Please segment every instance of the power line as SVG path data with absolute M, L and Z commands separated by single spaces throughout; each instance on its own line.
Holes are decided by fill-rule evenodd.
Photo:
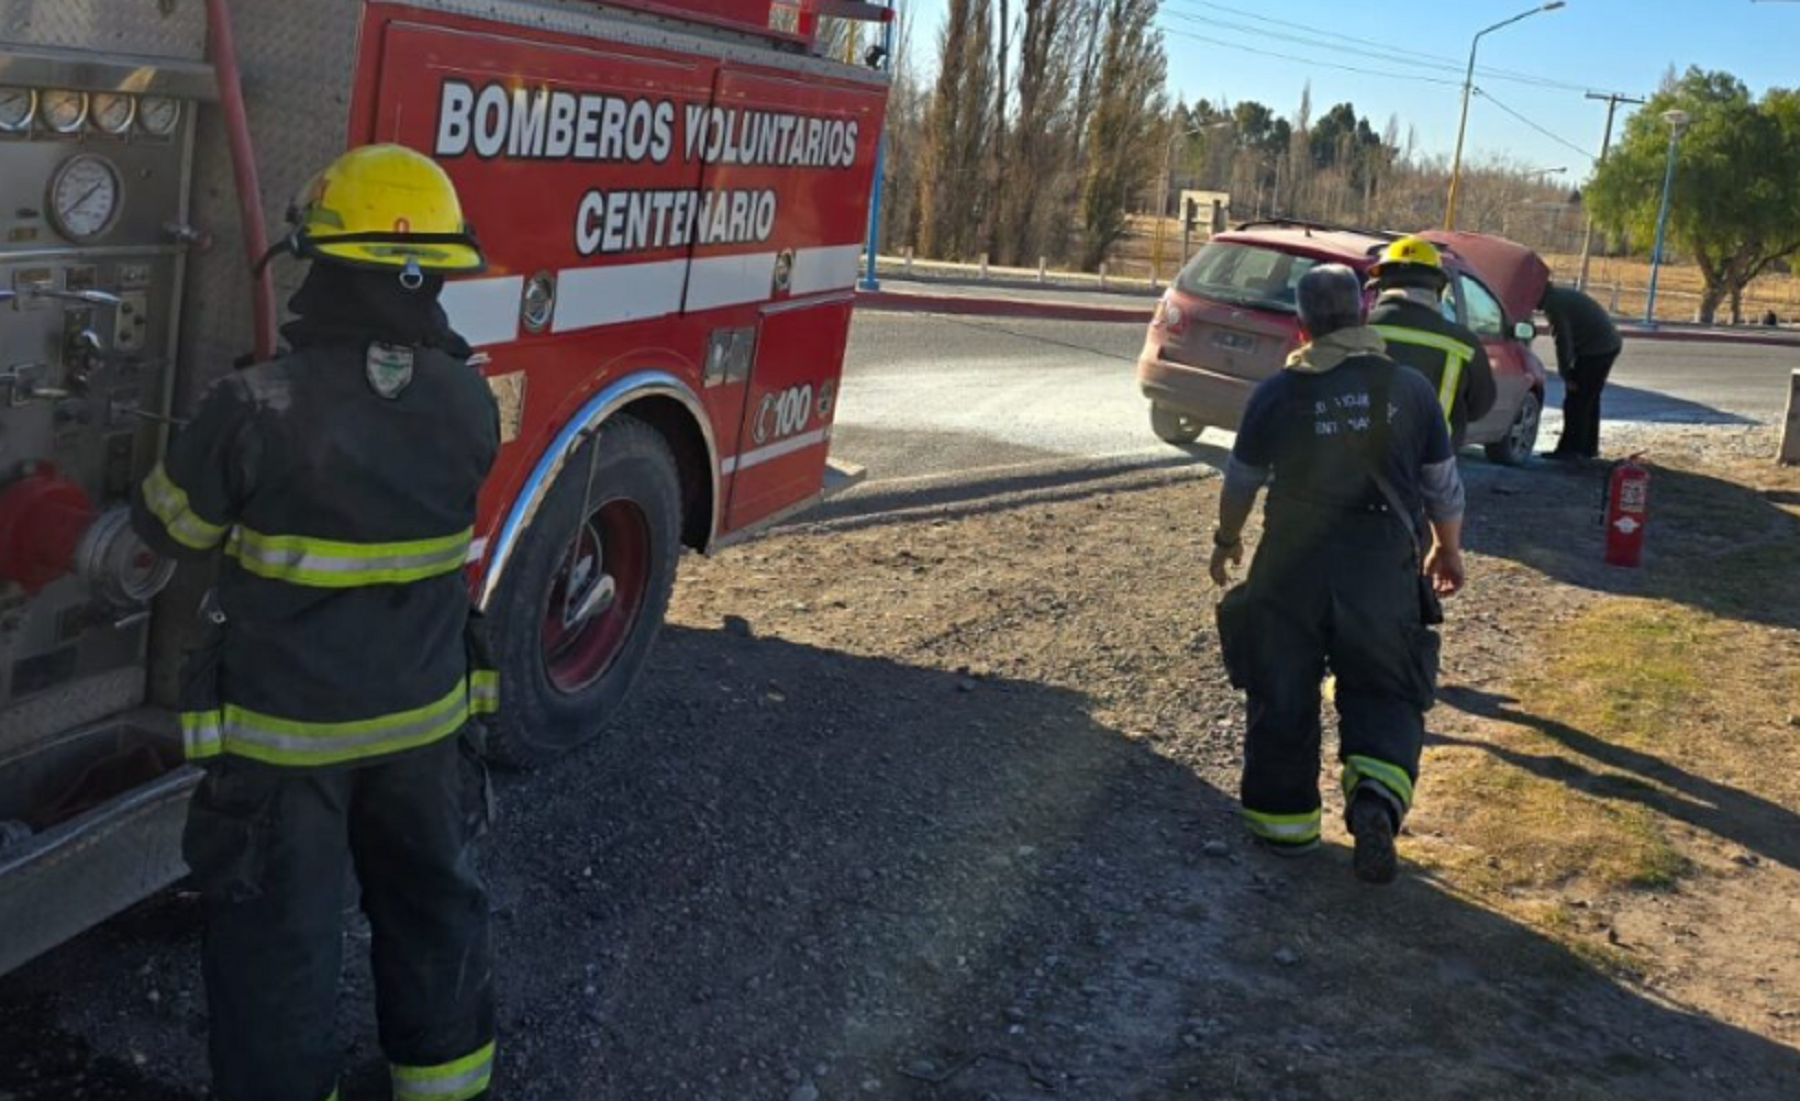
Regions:
M 1294 62 L 1309 67 L 1334 69 L 1368 76 L 1454 87 L 1460 87 L 1463 81 L 1422 75 L 1388 72 L 1329 62 L 1261 49 L 1170 27 L 1163 26 L 1163 33 L 1261 56 Z
M 1590 160 L 1597 160 L 1594 153 L 1551 131 L 1503 103 L 1483 88 L 1477 87 L 1475 92 L 1506 114 L 1540 134 Z
M 1458 67 L 1410 58 L 1390 52 L 1373 50 L 1346 50 L 1338 43 L 1308 36 L 1271 31 L 1187 12 L 1169 11 L 1168 16 L 1215 30 L 1274 39 L 1316 49 L 1329 49 L 1338 53 L 1368 58 L 1386 63 L 1457 73 L 1462 71 Z
M 1304 32 L 1305 38 L 1254 27 L 1248 27 L 1193 13 L 1174 13 L 1177 17 L 1233 30 L 1238 33 L 1264 36 L 1335 51 L 1356 53 L 1392 64 L 1401 64 L 1453 73 L 1462 73 L 1465 67 L 1442 55 L 1400 53 L 1389 43 L 1310 26 L 1207 0 L 1165 0 L 1165 4 L 1184 4 L 1227 13 L 1262 23 Z M 1477 66 L 1477 73 L 1493 79 L 1543 88 L 1579 92 L 1586 92 L 1591 86 L 1579 85 L 1536 74 L 1488 66 Z M 1353 43 L 1366 49 L 1345 51 L 1344 43 Z
M 1387 72 L 1328 62 L 1233 43 L 1180 29 L 1165 26 L 1161 28 L 1165 34 L 1241 50 L 1253 54 L 1292 62 L 1311 67 L 1323 67 L 1365 75 L 1445 86 L 1460 86 L 1461 81 L 1413 74 Z M 1482 88 L 1477 87 L 1474 91 L 1512 118 L 1543 136 L 1590 160 L 1597 159 L 1592 152 L 1553 132 L 1507 105 Z

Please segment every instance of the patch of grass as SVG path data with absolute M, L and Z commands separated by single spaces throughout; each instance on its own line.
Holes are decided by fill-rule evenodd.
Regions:
M 1664 818 L 1645 806 L 1594 791 L 1616 789 L 1618 777 L 1563 758 L 1552 739 L 1531 733 L 1509 731 L 1504 744 L 1496 744 L 1492 755 L 1464 756 L 1456 762 L 1434 760 L 1425 773 L 1430 795 L 1422 808 L 1421 827 L 1442 815 L 1459 845 L 1436 863 L 1479 891 L 1495 895 L 1567 888 L 1584 883 L 1600 889 L 1668 889 L 1688 870 L 1688 862 L 1675 846 Z
M 1642 572 L 1617 575 L 1619 594 L 1595 600 L 1551 630 L 1525 622 L 1534 633 L 1532 666 L 1497 695 L 1470 692 L 1446 703 L 1484 721 L 1428 752 L 1410 855 L 1451 884 L 1567 946 L 1574 957 L 1610 975 L 1640 975 L 1657 967 L 1655 957 L 1612 943 L 1595 914 L 1632 906 L 1637 895 L 1668 891 L 1737 850 L 1790 855 L 1800 803 L 1800 473 L 1761 466 L 1723 469 L 1694 464 L 1688 469 L 1657 466 L 1651 558 Z M 1507 577 L 1506 584 L 1532 584 L 1531 577 Z
M 1526 684 L 1521 695 L 1541 715 L 1597 737 L 1653 748 L 1674 740 L 1701 707 L 1708 660 L 1729 628 L 1720 622 L 1682 607 L 1658 602 L 1608 600 L 1566 628 L 1552 643 L 1541 673 Z
M 1757 661 L 1757 647 L 1778 631 L 1747 626 L 1668 600 L 1614 598 L 1598 602 L 1541 642 L 1541 661 L 1498 703 L 1470 707 L 1488 718 L 1481 742 L 1433 752 L 1425 773 L 1429 794 L 1421 807 L 1420 833 L 1440 832 L 1453 843 L 1425 848 L 1424 861 L 1614 972 L 1636 966 L 1627 955 L 1572 932 L 1554 909 L 1524 906 L 1520 900 L 1576 892 L 1666 891 L 1675 887 L 1695 866 L 1677 839 L 1685 830 L 1670 813 L 1701 798 L 1686 780 L 1715 776 L 1722 761 L 1771 750 L 1771 714 L 1785 705 L 1767 690 L 1767 663 Z M 1788 763 L 1800 762 L 1800 750 L 1790 744 L 1776 750 Z

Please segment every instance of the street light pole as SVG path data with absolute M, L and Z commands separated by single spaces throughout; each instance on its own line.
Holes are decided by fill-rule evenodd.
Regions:
M 1661 116 L 1670 129 L 1670 137 L 1663 190 L 1652 257 L 1645 321 L 1647 325 L 1654 326 L 1656 301 L 1660 266 L 1662 262 L 1679 138 L 1690 117 L 1687 113 L 1679 110 L 1669 110 Z
M 1481 38 L 1488 34 L 1540 13 L 1557 10 L 1566 6 L 1565 0 L 1552 1 L 1491 26 L 1477 33 L 1472 41 L 1465 81 L 1463 88 L 1460 119 L 1447 202 L 1445 229 L 1451 232 L 1455 229 L 1462 163 L 1477 54 Z
M 864 290 L 873 292 L 879 290 L 877 270 L 886 139 L 885 121 L 877 135 L 873 182 L 866 237 L 866 272 L 859 285 Z M 893 39 L 892 0 L 886 0 L 890 18 L 884 21 L 881 64 L 884 69 L 891 71 Z
M 1223 128 L 1234 125 L 1228 120 L 1219 120 L 1172 133 L 1165 147 L 1165 156 L 1162 168 L 1153 234 L 1152 261 L 1152 286 L 1156 285 L 1160 280 L 1164 223 L 1170 191 L 1174 147 L 1177 141 L 1198 135 L 1210 129 Z

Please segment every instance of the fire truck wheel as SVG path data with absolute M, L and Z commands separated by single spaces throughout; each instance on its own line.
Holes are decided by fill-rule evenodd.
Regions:
M 659 432 L 629 414 L 613 417 L 564 467 L 526 533 L 488 614 L 493 624 L 495 657 L 501 673 L 501 710 L 490 737 L 490 755 L 500 763 L 522 768 L 543 763 L 598 736 L 625 698 L 646 661 L 668 606 L 681 547 L 681 491 L 675 458 Z

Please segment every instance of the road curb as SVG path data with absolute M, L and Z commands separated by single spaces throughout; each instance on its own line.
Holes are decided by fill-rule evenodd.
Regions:
M 1226 452 L 1204 446 L 1186 454 L 1173 451 L 1168 456 L 1145 455 L 1141 459 L 1099 463 L 1072 460 L 1027 464 L 999 476 L 970 480 L 953 473 L 931 481 L 938 484 L 913 487 L 903 491 L 884 491 L 879 482 L 871 484 L 868 491 L 839 496 L 772 532 L 835 532 L 885 525 L 960 518 L 1029 505 L 1084 498 L 1103 492 L 1123 492 L 1186 481 L 1201 481 L 1220 477 Z
M 1085 305 L 1076 303 L 1006 298 L 859 290 L 856 295 L 856 308 L 889 312 L 935 313 L 966 316 L 1008 317 L 1032 319 L 1144 324 L 1149 320 L 1154 308 L 1148 304 L 1142 309 Z
M 1780 333 L 1742 332 L 1734 330 L 1712 330 L 1661 326 L 1654 328 L 1620 326 L 1620 334 L 1624 339 L 1674 343 L 1705 343 L 1762 347 L 1785 347 L 1800 351 L 1800 333 Z

